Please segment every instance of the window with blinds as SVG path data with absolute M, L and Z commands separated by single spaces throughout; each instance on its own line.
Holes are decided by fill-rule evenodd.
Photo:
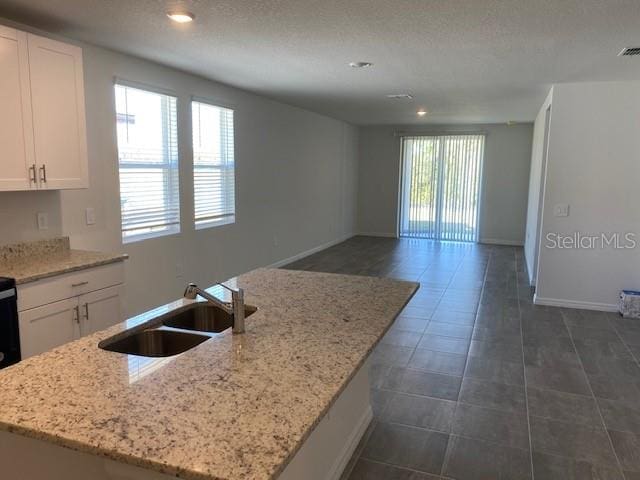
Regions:
M 206 228 L 235 222 L 235 172 L 234 149 L 234 110 L 196 101 L 192 101 L 192 108 L 194 197 L 195 225 L 196 229 Z
M 124 85 L 116 84 L 115 88 L 120 187 L 120 194 L 123 242 L 127 243 L 152 237 L 176 233 L 180 231 L 179 185 L 176 101 L 175 97 Z

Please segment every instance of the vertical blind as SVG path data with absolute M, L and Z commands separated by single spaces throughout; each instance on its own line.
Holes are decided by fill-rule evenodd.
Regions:
M 118 84 L 115 87 L 122 229 L 124 243 L 154 236 L 180 232 L 180 217 L 176 101 L 175 97 Z
M 212 226 L 235 222 L 235 172 L 234 149 L 234 110 L 196 101 L 192 101 L 192 108 L 194 184 L 194 200 L 195 224 L 197 229 Z
M 484 135 L 444 135 L 442 136 L 415 136 L 403 137 L 402 159 L 403 173 L 400 235 L 408 237 L 416 237 L 458 241 L 478 241 L 478 214 L 481 172 L 484 152 Z

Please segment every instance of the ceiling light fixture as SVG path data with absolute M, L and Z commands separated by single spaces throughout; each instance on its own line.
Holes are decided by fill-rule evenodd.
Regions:
M 359 62 L 350 62 L 349 65 L 350 67 L 355 68 L 365 68 L 373 66 L 373 63 L 369 62 L 361 61 L 357 61 Z
M 173 21 L 179 23 L 189 23 L 193 21 L 195 17 L 194 13 L 183 11 L 171 11 L 167 12 L 167 16 Z
M 425 116 L 427 113 L 428 112 L 424 109 L 421 109 L 417 111 L 417 115 L 421 117 Z

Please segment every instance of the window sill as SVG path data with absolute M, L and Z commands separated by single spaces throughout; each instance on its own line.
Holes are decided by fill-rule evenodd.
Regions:
M 196 222 L 195 227 L 196 230 L 202 230 L 206 229 L 235 223 L 235 215 L 230 217 L 226 217 L 219 219 L 206 221 Z
M 129 244 L 143 241 L 155 238 L 168 236 L 178 234 L 180 233 L 180 227 L 175 227 L 159 231 L 153 232 L 130 235 L 126 237 L 123 236 L 122 241 L 123 244 Z

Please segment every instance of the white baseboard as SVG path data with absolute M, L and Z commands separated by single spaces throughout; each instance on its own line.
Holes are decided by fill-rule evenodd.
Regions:
M 524 245 L 522 241 L 518 241 L 501 239 L 485 238 L 479 239 L 479 243 L 484 244 L 494 245 L 515 246 L 522 246 Z
M 320 251 L 328 248 L 343 242 L 356 235 L 356 234 L 351 233 L 331 241 L 317 246 L 305 251 L 299 253 L 295 255 L 281 260 L 267 266 L 264 268 L 278 268 L 311 255 Z
M 371 422 L 373 418 L 372 408 L 369 406 L 358 421 L 357 428 L 353 430 L 346 443 L 340 455 L 335 461 L 327 478 L 327 480 L 340 480 L 343 473 Z
M 360 232 L 356 235 L 361 236 L 379 237 L 388 238 L 398 238 L 398 236 L 396 233 L 380 232 Z
M 562 299 L 547 298 L 541 297 L 534 293 L 533 303 L 537 305 L 569 308 L 578 309 L 614 312 L 618 312 L 618 304 L 613 304 L 599 303 L 593 302 L 577 301 Z

